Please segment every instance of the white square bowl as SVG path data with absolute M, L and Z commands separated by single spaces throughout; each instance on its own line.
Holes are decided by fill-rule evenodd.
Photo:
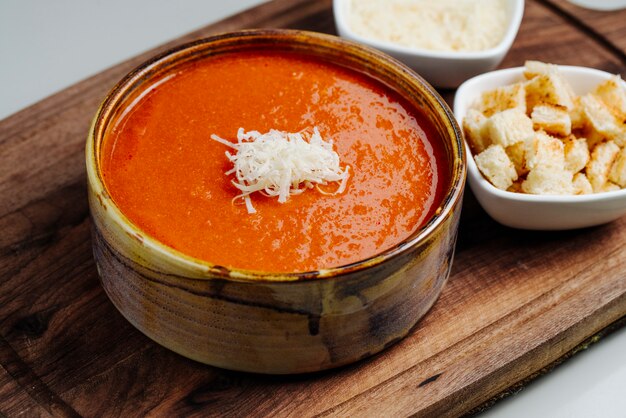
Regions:
M 506 0 L 507 29 L 503 38 L 497 46 L 486 50 L 473 52 L 458 52 L 436 51 L 403 46 L 391 42 L 368 38 L 354 32 L 351 28 L 349 22 L 349 11 L 350 3 L 354 0 L 333 0 L 333 12 L 338 33 L 342 37 L 371 46 L 384 52 L 401 61 L 413 69 L 435 87 L 448 88 L 454 88 L 470 77 L 492 70 L 498 66 L 510 48 L 517 34 L 522 19 L 524 8 L 524 0 Z
M 610 222 L 626 214 L 626 189 L 615 191 L 584 195 L 534 195 L 504 191 L 495 187 L 483 177 L 477 167 L 467 142 L 466 151 L 468 155 L 468 179 L 471 189 L 484 210 L 495 220 L 504 225 L 516 228 L 535 230 L 563 230 L 594 226 Z M 523 80 L 523 66 L 487 73 L 473 78 L 462 84 L 457 91 L 454 102 L 454 114 L 461 126 L 468 109 L 478 100 L 482 92 Z M 560 72 L 571 85 L 578 96 L 592 91 L 598 84 L 612 76 L 610 73 L 590 68 L 571 66 L 559 66 Z

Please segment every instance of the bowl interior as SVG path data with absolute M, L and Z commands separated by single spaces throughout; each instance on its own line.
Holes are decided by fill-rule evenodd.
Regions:
M 113 122 L 123 114 L 133 102 L 140 99 L 146 83 L 164 82 L 174 69 L 189 62 L 221 54 L 263 49 L 301 53 L 338 64 L 363 73 L 384 83 L 423 113 L 435 129 L 441 139 L 446 153 L 448 178 L 443 199 L 432 218 L 407 239 L 392 248 L 365 260 L 346 266 L 306 273 L 281 274 L 280 279 L 311 278 L 333 276 L 380 263 L 400 253 L 427 238 L 440 223 L 450 215 L 452 208 L 461 195 L 465 177 L 465 157 L 460 130 L 453 117 L 452 113 L 443 100 L 430 86 L 408 68 L 380 52 L 331 36 L 307 32 L 284 30 L 258 30 L 224 34 L 187 44 L 161 54 L 137 68 L 122 80 L 106 98 L 94 121 L 92 150 L 94 155 L 89 155 L 90 144 L 88 144 L 88 168 L 94 172 L 94 178 L 89 178 L 96 191 L 102 191 L 106 196 L 106 190 L 101 173 L 100 164 L 103 138 Z M 188 264 L 213 269 L 211 263 L 190 257 L 175 250 L 148 236 L 132 223 L 111 201 L 110 204 L 114 219 L 131 233 L 142 234 L 145 244 L 166 257 L 178 258 Z M 221 276 L 248 280 L 276 280 L 278 275 L 269 272 L 226 270 L 221 267 L 215 273 Z

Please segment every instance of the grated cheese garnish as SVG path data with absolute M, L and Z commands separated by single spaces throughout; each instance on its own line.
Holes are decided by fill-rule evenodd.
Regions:
M 326 141 L 322 138 L 317 127 L 314 127 L 312 135 L 305 132 L 290 133 L 273 129 L 263 134 L 257 131 L 246 132 L 240 127 L 237 133 L 237 143 L 233 143 L 214 134 L 210 138 L 234 149 L 236 153 L 226 152 L 226 156 L 233 164 L 233 168 L 225 172 L 226 176 L 235 173 L 235 178 L 232 182 L 242 193 L 234 198 L 244 200 L 248 213 L 256 213 L 250 198 L 251 193 L 259 192 L 267 196 L 278 197 L 278 202 L 285 203 L 289 196 L 300 194 L 311 188 L 318 187 L 333 182 L 338 183 L 338 188 L 333 194 L 340 194 L 345 190 L 349 176 L 347 165 L 343 170 L 340 166 L 339 156 L 333 149 L 333 140 Z

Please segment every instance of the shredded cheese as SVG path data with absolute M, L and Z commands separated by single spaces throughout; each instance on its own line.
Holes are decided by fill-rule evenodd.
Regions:
M 233 143 L 214 134 L 210 138 L 236 150 L 234 154 L 226 150 L 226 156 L 233 164 L 233 168 L 224 174 L 228 175 L 235 174 L 235 180 L 231 181 L 242 193 L 234 199 L 244 199 L 248 213 L 256 213 L 250 198 L 251 193 L 259 192 L 267 196 L 278 197 L 278 202 L 285 203 L 289 196 L 303 193 L 307 189 L 334 182 L 340 184 L 334 194 L 339 194 L 345 191 L 349 174 L 347 165 L 343 170 L 340 166 L 339 156 L 333 149 L 333 142 L 323 140 L 317 127 L 314 127 L 312 135 L 301 132 L 291 133 L 275 130 L 262 134 L 257 131 L 246 132 L 240 127 L 237 133 L 237 143 Z
M 485 50 L 496 46 L 504 36 L 507 23 L 505 4 L 503 0 L 405 0 L 351 0 L 349 12 L 349 26 L 357 33 L 365 37 L 387 41 L 410 47 L 441 51 L 476 51 Z

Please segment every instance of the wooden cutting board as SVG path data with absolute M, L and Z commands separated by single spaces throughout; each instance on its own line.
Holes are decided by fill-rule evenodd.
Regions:
M 567 232 L 525 232 L 499 226 L 484 213 L 468 190 L 465 200 L 453 273 L 437 304 L 406 339 L 377 356 L 337 370 L 305 376 L 271 377 L 219 370 L 187 360 L 159 346 L 134 329 L 115 309 L 101 289 L 92 257 L 83 158 L 84 141 L 90 121 L 106 91 L 129 70 L 160 49 L 218 32 L 253 27 L 288 27 L 334 33 L 330 1 L 276 0 L 198 31 L 96 75 L 0 122 L 0 395 L 0 415 L 52 416 L 237 415 L 387 415 L 450 416 L 465 413 L 562 357 L 575 346 L 626 315 L 626 218 L 601 227 Z M 527 58 L 599 68 L 626 76 L 626 12 L 604 14 L 584 11 L 561 1 L 529 1 L 520 32 L 502 67 L 518 66 Z M 443 91 L 449 102 L 454 92 Z

